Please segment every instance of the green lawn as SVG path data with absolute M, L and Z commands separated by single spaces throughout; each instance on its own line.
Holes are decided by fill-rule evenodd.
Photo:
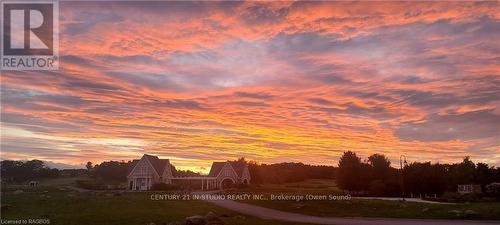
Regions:
M 228 224 L 239 224 L 243 225 L 260 224 L 290 225 L 291 223 L 264 220 L 239 214 L 202 201 L 154 201 L 149 198 L 152 193 L 139 192 L 126 192 L 115 196 L 112 192 L 78 192 L 66 187 L 74 184 L 77 178 L 62 178 L 40 181 L 40 185 L 36 190 L 25 189 L 25 192 L 16 195 L 13 191 L 24 187 L 20 185 L 8 185 L 6 191 L 2 193 L 2 209 L 0 214 L 2 219 L 50 219 L 51 224 L 61 224 L 65 225 L 80 224 L 132 225 L 154 223 L 158 225 L 171 222 L 182 222 L 187 216 L 198 215 L 204 215 L 212 211 Z M 500 220 L 500 203 L 475 203 L 451 205 L 443 205 L 377 200 L 367 200 L 335 201 L 331 200 L 299 201 L 267 201 L 247 200 L 243 202 L 270 208 L 304 214 L 329 217 L 382 217 L 405 218 L 446 219 L 489 219 Z M 233 191 L 237 193 L 243 192 L 268 194 L 272 193 L 307 194 L 340 194 L 340 190 L 335 185 L 332 180 L 309 180 L 302 182 L 274 185 L 270 184 Z
M 442 205 L 422 203 L 401 202 L 395 201 L 373 200 L 330 201 L 325 200 L 319 201 L 304 201 L 300 202 L 294 201 L 244 201 L 244 202 L 269 208 L 277 209 L 290 212 L 327 217 L 376 217 L 399 218 L 443 219 L 477 219 L 500 220 L 500 203 L 476 203 L 449 205 Z
M 54 187 L 58 187 L 71 185 L 75 185 L 77 180 L 89 180 L 93 179 L 86 176 L 82 176 L 80 177 L 63 177 L 59 178 L 43 179 L 39 180 L 39 186 Z
M 401 218 L 443 219 L 487 219 L 500 220 L 500 202 L 456 204 L 450 205 L 419 203 L 377 200 L 353 200 L 349 201 L 341 200 L 319 200 L 291 201 L 249 200 L 244 201 L 244 202 L 269 208 L 277 209 L 290 212 L 327 217 L 378 217 Z M 299 194 L 342 195 L 342 191 L 336 187 L 334 180 L 323 180 L 313 179 L 295 183 L 277 184 L 266 184 L 259 187 L 252 187 L 231 192 L 239 192 L 258 193 L 266 195 L 279 193 L 288 194 Z
M 50 224 L 73 225 L 82 224 L 129 225 L 147 224 L 151 222 L 159 225 L 164 223 L 177 222 L 182 222 L 186 217 L 194 215 L 204 215 L 209 212 L 213 212 L 220 216 L 223 221 L 227 224 L 239 224 L 243 225 L 258 224 L 291 225 L 291 223 L 280 222 L 276 221 L 267 221 L 256 218 L 246 216 L 218 207 L 206 202 L 200 201 L 156 201 L 150 200 L 151 193 L 124 193 L 118 196 L 105 192 L 91 192 L 83 193 L 67 190 L 60 190 L 56 188 L 47 187 L 40 189 L 35 192 L 26 192 L 15 195 L 11 189 L 2 195 L 2 209 L 0 214 L 2 219 L 50 219 Z M 9 206 L 5 210 L 5 205 Z

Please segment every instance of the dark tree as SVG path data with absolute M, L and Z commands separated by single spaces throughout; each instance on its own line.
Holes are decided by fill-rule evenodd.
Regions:
M 92 168 L 93 170 L 93 166 L 92 162 L 88 161 L 90 162 L 87 162 L 86 167 L 88 172 L 91 172 Z
M 414 162 L 407 166 L 406 166 L 404 170 L 405 186 L 408 192 L 416 194 L 430 195 L 437 194 L 442 194 L 446 189 L 446 166 L 441 164 L 432 164 L 429 162 L 424 163 Z
M 370 165 L 372 168 L 372 173 L 373 179 L 384 181 L 389 179 L 388 177 L 390 174 L 391 169 L 390 165 L 391 163 L 390 161 L 385 155 L 381 154 L 374 154 L 368 157 L 368 161 Z
M 339 161 L 338 167 L 337 178 L 337 183 L 340 188 L 346 190 L 355 191 L 362 190 L 364 185 L 362 184 L 367 184 L 366 180 L 362 180 L 365 175 L 367 175 L 362 173 L 366 172 L 365 167 L 361 161 L 361 160 L 355 153 L 351 151 L 346 151 L 342 156 Z
M 22 161 L 16 161 L 4 160 L 6 161 L 1 161 L 0 165 L 2 177 L 2 180 L 9 181 L 23 182 L 31 179 L 46 178 L 55 177 L 59 176 L 59 170 L 49 168 L 44 165 L 43 161 L 37 160 L 32 160 L 24 162 Z
M 490 168 L 487 164 L 483 163 L 477 163 L 476 165 L 476 169 L 474 175 L 474 179 L 473 177 L 474 183 L 476 183 L 481 184 L 483 188 L 488 184 L 493 182 L 494 180 L 494 168 L 492 167 Z
M 251 177 L 251 183 L 255 184 L 268 183 L 276 183 L 297 182 L 302 181 L 308 179 L 334 179 L 335 169 L 333 166 L 323 166 L 309 165 L 301 163 L 288 163 L 266 164 L 259 164 L 251 160 L 248 164 Z
M 263 182 L 263 176 L 261 173 L 261 166 L 254 161 L 250 161 L 248 165 L 249 171 L 249 172 L 251 175 L 251 183 L 254 184 L 262 184 Z
M 473 182 L 475 170 L 475 164 L 471 161 L 469 156 L 466 156 L 461 163 L 457 165 L 456 170 L 456 174 L 454 174 L 458 177 L 456 178 L 459 184 L 468 184 Z
M 497 168 L 493 170 L 493 182 L 500 182 L 500 167 L 497 167 Z
M 125 181 L 126 179 L 127 173 L 131 162 L 108 161 L 107 161 L 95 166 L 94 169 L 94 173 L 96 177 L 106 180 L 111 181 Z

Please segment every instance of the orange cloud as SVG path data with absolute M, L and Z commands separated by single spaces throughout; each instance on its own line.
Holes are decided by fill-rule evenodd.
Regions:
M 128 160 L 146 152 L 170 158 L 178 167 L 206 171 L 210 161 L 243 157 L 263 162 L 300 161 L 308 163 L 334 165 L 343 151 L 352 150 L 364 156 L 383 152 L 395 161 L 403 153 L 411 160 L 453 162 L 468 154 L 478 161 L 499 165 L 500 144 L 498 103 L 500 99 L 499 46 L 495 41 L 498 36 L 499 15 L 497 2 L 446 3 L 432 2 L 387 3 L 379 2 L 201 2 L 154 2 L 139 6 L 132 2 L 105 2 L 107 10 L 97 3 L 62 2 L 61 7 L 61 70 L 53 72 L 2 72 L 2 158 L 17 159 L 39 158 L 52 161 L 79 164 L 87 161 Z

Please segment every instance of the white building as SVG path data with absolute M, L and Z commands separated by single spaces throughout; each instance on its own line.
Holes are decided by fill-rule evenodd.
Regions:
M 127 176 L 127 182 L 129 190 L 149 190 L 154 183 L 164 183 L 171 184 L 173 176 L 172 173 L 172 167 L 168 159 L 160 159 L 156 156 L 144 154 L 140 160 L 134 160 Z
M 481 185 L 473 184 L 461 184 L 463 185 L 458 185 L 458 193 L 463 194 L 480 193 L 482 192 L 481 187 Z
M 183 180 L 197 180 L 201 181 L 201 190 L 208 190 L 226 188 L 234 184 L 249 184 L 251 178 L 247 163 L 243 161 L 214 162 L 211 167 L 210 172 L 208 176 L 188 177 L 174 177 L 172 171 L 172 166 L 168 159 L 160 159 L 156 156 L 149 155 L 145 154 L 140 160 L 134 160 L 131 165 L 127 178 L 128 189 L 137 191 L 148 190 L 156 183 L 163 183 L 170 184 Z
M 231 185 L 240 183 L 245 184 L 249 184 L 251 178 L 249 171 L 248 166 L 245 162 L 239 161 L 228 161 L 226 162 L 215 162 L 213 163 L 208 177 L 215 178 L 217 186 L 216 188 L 225 188 Z

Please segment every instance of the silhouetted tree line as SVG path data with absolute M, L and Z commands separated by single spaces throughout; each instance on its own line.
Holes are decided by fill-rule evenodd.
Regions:
M 87 162 L 87 168 L 91 176 L 105 180 L 114 181 L 125 181 L 129 171 L 132 165 L 132 161 L 124 162 L 126 161 L 106 161 L 93 167 Z M 173 175 L 177 177 L 196 176 L 200 176 L 202 174 L 188 170 L 177 170 L 173 165 L 171 166 Z
M 107 181 L 116 182 L 121 182 L 126 180 L 126 177 L 132 162 L 118 161 L 106 161 L 94 166 L 90 161 L 86 165 L 86 169 L 64 169 L 62 170 L 54 168 L 50 168 L 45 165 L 43 161 L 37 160 L 24 161 L 2 160 L 0 163 L 2 181 L 6 181 L 21 182 L 43 178 L 55 178 L 61 176 L 76 176 L 89 175 L 95 178 Z M 178 170 L 172 165 L 172 171 L 175 176 L 200 176 L 202 174 L 188 170 Z
M 190 170 L 180 170 L 176 169 L 176 167 L 172 165 L 171 167 L 172 169 L 172 173 L 174 177 L 198 177 L 203 175 L 198 172 L 194 172 Z
M 333 179 L 335 175 L 336 168 L 332 166 L 325 166 L 309 165 L 301 163 L 295 163 L 291 162 L 287 163 L 267 164 L 259 164 L 253 161 L 248 162 L 249 167 L 249 171 L 251 175 L 251 183 L 255 184 L 270 183 L 280 183 L 295 182 L 302 181 L 308 179 Z
M 480 184 L 483 188 L 493 182 L 500 182 L 500 168 L 491 167 L 484 163 L 473 163 L 468 156 L 462 162 L 453 164 L 445 164 L 425 162 L 416 162 L 405 164 L 402 170 L 392 167 L 389 159 L 382 154 L 374 154 L 363 161 L 354 152 L 348 151 L 343 154 L 338 163 L 338 167 L 317 165 L 309 165 L 301 163 L 260 164 L 254 161 L 248 162 L 251 178 L 251 183 L 257 184 L 266 183 L 282 183 L 302 181 L 308 179 L 336 179 L 339 187 L 344 190 L 361 193 L 384 196 L 396 196 L 401 194 L 401 188 L 404 183 L 405 194 L 426 195 L 441 194 L 447 191 L 457 191 L 457 184 Z M 87 162 L 87 170 L 62 170 L 47 168 L 41 160 L 21 161 L 4 160 L 0 162 L 2 181 L 9 181 L 20 182 L 40 178 L 51 178 L 61 176 L 68 176 L 87 174 L 98 179 L 113 182 L 125 181 L 132 162 L 118 161 L 108 161 L 94 166 Z M 178 170 L 172 166 L 173 176 L 202 176 L 195 172 Z M 236 163 L 248 163 L 244 158 L 240 158 Z
M 445 164 L 425 162 L 415 162 L 404 165 L 402 170 L 392 167 L 389 159 L 382 154 L 375 154 L 370 156 L 365 162 L 352 151 L 348 151 L 343 154 L 338 163 L 337 184 L 341 189 L 357 193 L 368 193 L 372 195 L 380 195 L 393 196 L 402 194 L 403 183 L 406 195 L 410 195 L 412 193 L 416 196 L 421 195 L 431 195 L 435 194 L 439 195 L 447 191 L 457 191 L 457 184 L 480 184 L 483 188 L 488 184 L 495 182 L 500 182 L 500 168 L 489 167 L 486 163 L 473 163 L 468 156 L 461 163 L 449 164 Z
M 56 169 L 52 169 L 45 166 L 43 162 L 39 160 L 21 161 L 4 160 L 0 162 L 1 174 L 2 181 L 8 181 L 21 182 L 33 179 L 40 178 L 49 178 L 58 177 L 60 174 L 60 170 Z
M 94 177 L 109 181 L 126 181 L 126 177 L 132 162 L 133 161 L 124 162 L 126 161 L 106 161 L 96 165 L 93 167 L 94 168 L 89 170 L 89 174 Z

